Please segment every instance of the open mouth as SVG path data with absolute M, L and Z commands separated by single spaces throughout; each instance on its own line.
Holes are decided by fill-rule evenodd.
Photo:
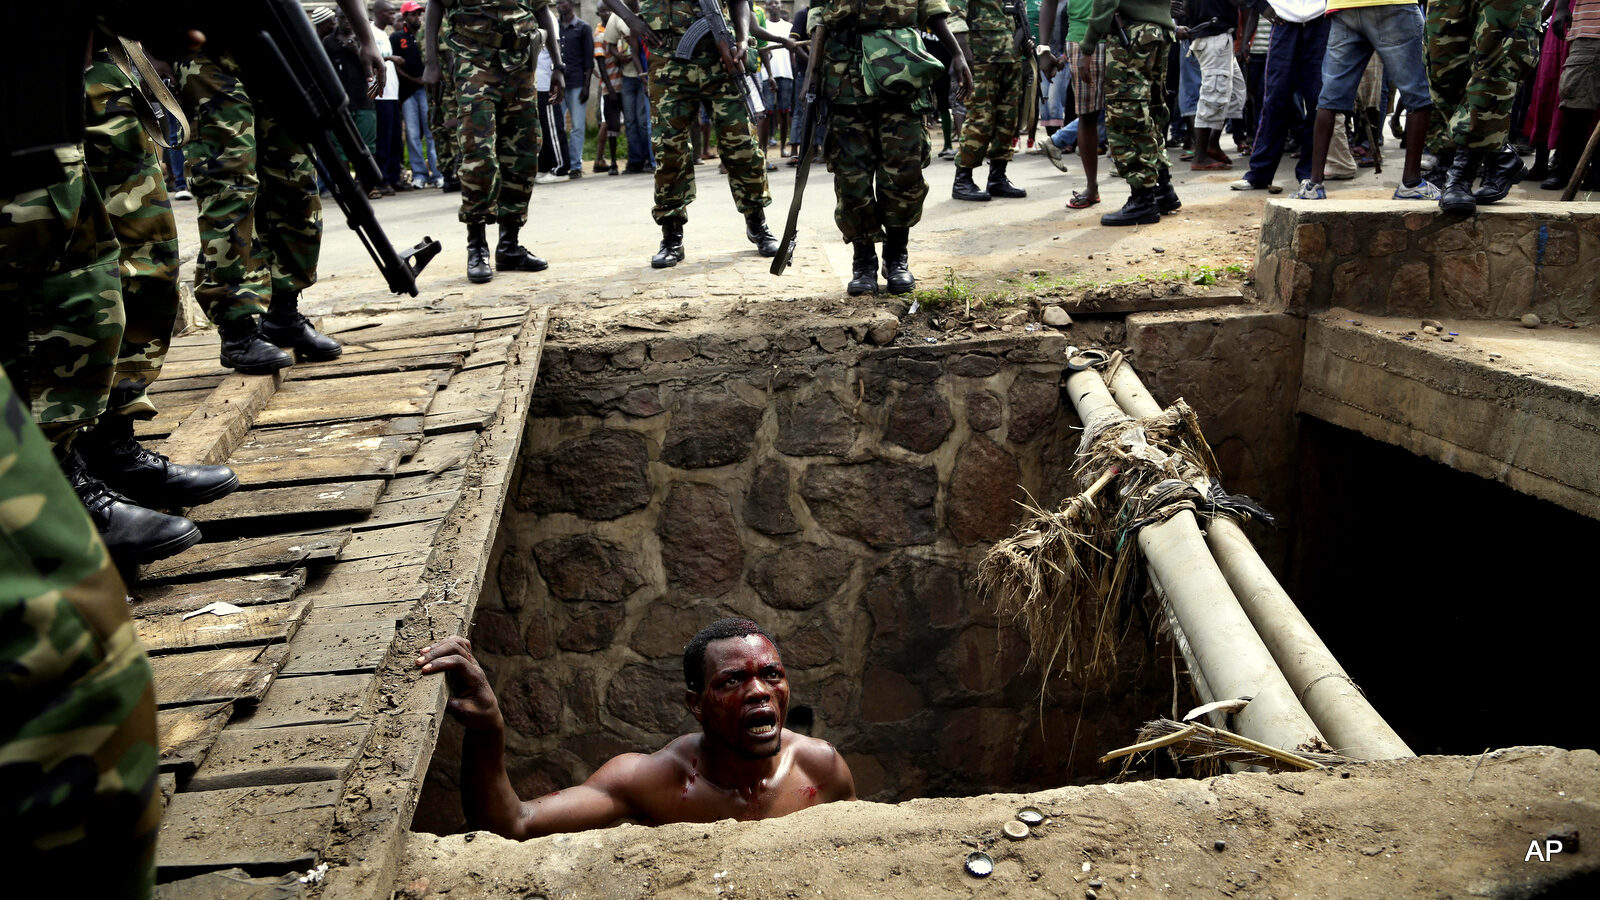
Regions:
M 749 736 L 760 739 L 768 738 L 777 734 L 779 729 L 776 714 L 770 710 L 759 710 L 746 715 L 742 723 L 745 731 Z

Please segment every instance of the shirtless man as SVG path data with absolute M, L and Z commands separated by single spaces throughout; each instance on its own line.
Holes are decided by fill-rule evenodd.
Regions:
M 425 674 L 446 673 L 450 688 L 449 710 L 467 729 L 463 744 L 461 781 L 468 824 L 519 840 L 551 834 L 601 828 L 627 821 L 653 825 L 726 819 L 754 820 L 781 816 L 826 802 L 856 799 L 848 764 L 829 743 L 784 729 L 790 692 L 779 651 L 758 624 L 746 619 L 722 619 L 702 630 L 686 645 L 683 658 L 687 707 L 701 726 L 701 733 L 683 735 L 652 754 L 628 753 L 610 759 L 581 785 L 526 802 L 520 799 L 511 784 L 504 762 L 504 721 L 493 692 L 466 639 L 454 637 L 423 649 L 416 663 Z

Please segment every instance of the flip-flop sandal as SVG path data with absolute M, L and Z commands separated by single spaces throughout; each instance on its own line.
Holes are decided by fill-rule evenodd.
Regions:
M 1232 161 L 1211 160 L 1206 162 L 1196 162 L 1191 166 L 1191 170 L 1196 171 L 1207 171 L 1228 170 L 1232 168 Z
M 1071 209 L 1086 209 L 1101 202 L 1098 195 L 1090 197 L 1081 192 L 1075 191 L 1065 206 Z

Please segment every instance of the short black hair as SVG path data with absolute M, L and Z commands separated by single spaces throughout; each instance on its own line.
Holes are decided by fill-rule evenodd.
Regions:
M 704 660 L 706 647 L 712 641 L 756 635 L 763 637 L 776 647 L 776 642 L 755 622 L 747 618 L 731 617 L 718 620 L 707 626 L 694 635 L 685 646 L 683 654 L 683 666 L 685 682 L 689 690 L 699 692 L 703 690 L 705 682 Z

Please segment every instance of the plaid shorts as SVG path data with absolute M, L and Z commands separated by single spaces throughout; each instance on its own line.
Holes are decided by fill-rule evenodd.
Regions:
M 1078 42 L 1066 42 L 1065 53 L 1071 73 L 1071 84 L 1076 114 L 1080 116 L 1101 111 L 1104 107 L 1105 42 L 1101 41 L 1091 55 L 1084 55 Z

